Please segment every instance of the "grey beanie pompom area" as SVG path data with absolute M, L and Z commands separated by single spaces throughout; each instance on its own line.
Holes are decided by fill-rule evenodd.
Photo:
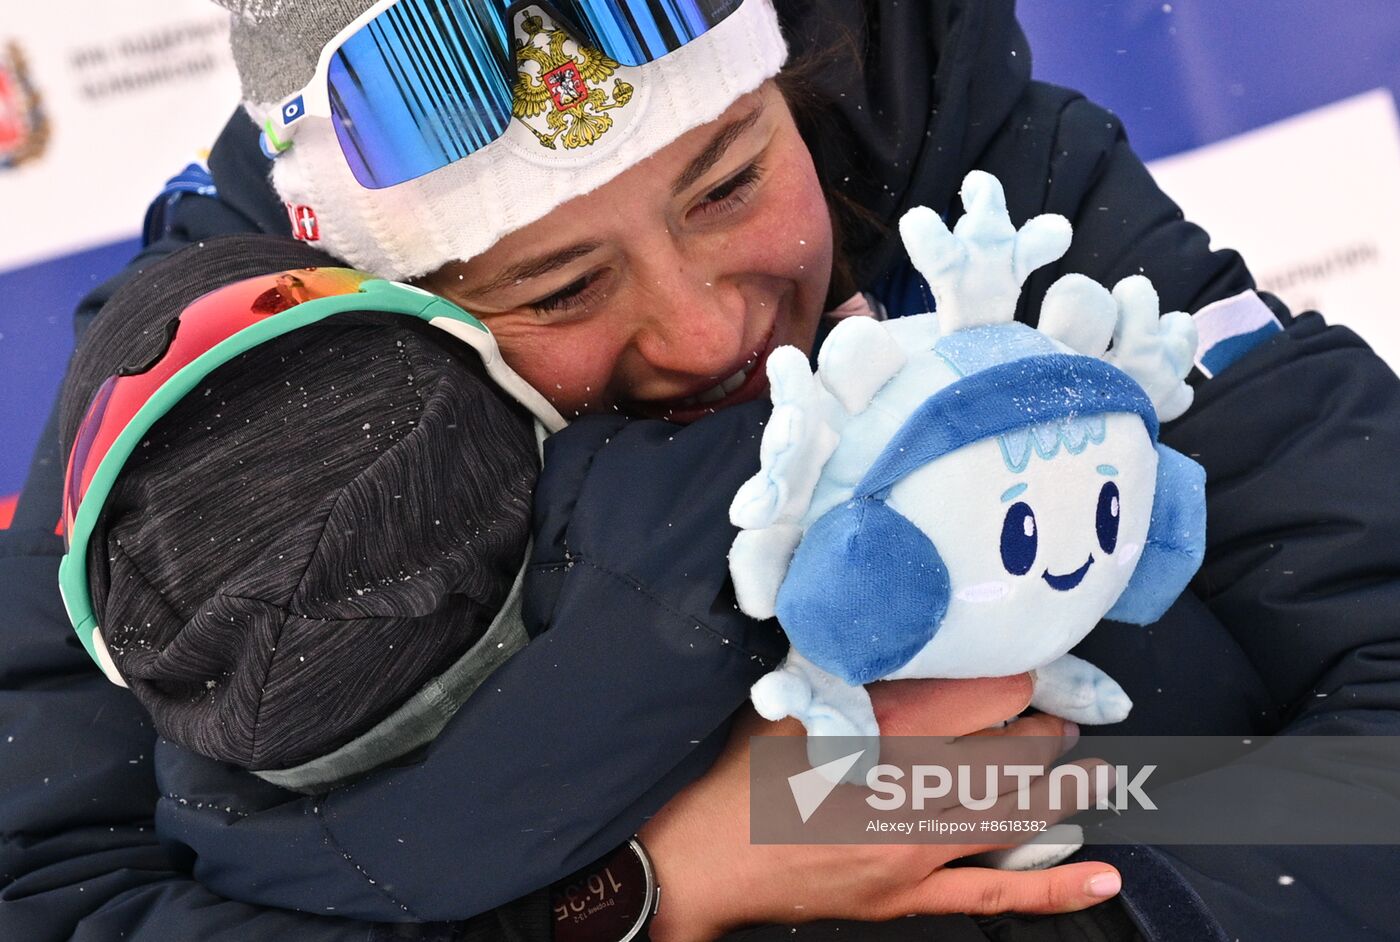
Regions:
M 213 0 L 232 14 L 231 47 L 242 85 L 242 96 L 246 102 L 275 103 L 301 89 L 312 79 L 322 48 L 342 29 L 372 5 L 375 0 Z

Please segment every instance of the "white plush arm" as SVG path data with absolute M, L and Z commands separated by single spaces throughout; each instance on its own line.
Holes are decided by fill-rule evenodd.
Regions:
M 1169 421 L 1182 415 L 1192 403 L 1193 389 L 1184 381 L 1193 364 L 1197 341 L 1196 325 L 1189 315 L 1178 311 L 1159 316 L 1159 297 L 1148 278 L 1133 275 L 1119 282 L 1112 293 L 1085 276 L 1071 273 L 1058 280 L 1046 293 L 1038 329 L 1079 353 L 1102 358 L 1127 373 L 1146 391 L 1162 421 Z
M 1112 347 L 1104 358 L 1131 376 L 1146 391 L 1162 421 L 1174 420 L 1188 409 L 1193 399 L 1193 389 L 1184 381 L 1192 366 L 1197 344 L 1196 326 L 1188 314 L 1178 311 L 1159 316 L 1160 302 L 1154 287 L 1146 277 L 1138 275 L 1121 280 L 1112 291 L 1118 307 L 1118 317 Z
M 838 437 L 826 419 L 822 388 L 808 367 L 805 356 L 796 347 L 780 347 L 768 357 L 767 368 L 774 407 L 760 446 L 760 471 L 741 486 L 730 506 L 730 522 L 743 529 L 758 529 L 780 523 L 795 523 L 805 513 L 823 468 L 837 445 Z
M 761 678 L 751 689 L 751 699 L 758 713 L 766 719 L 777 720 L 790 715 L 800 720 L 808 732 L 808 761 L 815 767 L 859 750 L 865 750 L 859 762 L 849 770 L 843 780 L 855 783 L 864 782 L 866 771 L 879 761 L 879 729 L 870 698 L 864 687 L 850 685 L 813 664 L 795 651 L 791 651 L 780 667 Z
M 1118 306 L 1108 289 L 1083 274 L 1072 273 L 1059 278 L 1048 290 L 1042 304 L 1038 325 L 1040 331 L 1083 355 L 1102 359 L 1112 341 L 1118 320 Z
M 970 326 L 1012 322 L 1022 283 L 1032 271 L 1061 257 L 1069 247 L 1072 231 L 1068 220 L 1050 213 L 1030 219 L 1018 232 L 1010 219 L 1003 188 L 995 176 L 975 170 L 966 176 L 961 193 L 966 212 L 951 232 L 936 212 L 924 206 L 912 209 L 900 220 L 900 231 L 910 259 L 929 284 L 936 298 L 940 329 L 945 334 Z
M 819 354 L 818 378 L 849 415 L 856 415 L 864 411 L 875 396 L 906 364 L 907 356 L 886 325 L 868 317 L 852 317 L 841 322 L 831 331 Z
M 803 531 L 797 523 L 807 511 L 819 477 L 837 444 L 839 438 L 828 418 L 838 407 L 811 372 L 805 356 L 795 347 L 780 347 L 769 356 L 767 367 L 774 408 L 760 444 L 760 470 L 740 487 L 730 507 L 730 521 L 741 530 L 729 552 L 730 569 L 740 610 L 755 618 L 774 617 L 777 596 Z
M 1049 664 L 1034 671 L 1031 707 L 1078 723 L 1095 725 L 1118 722 L 1126 718 L 1132 707 L 1131 700 L 1118 683 L 1103 671 L 1090 663 L 1067 653 Z

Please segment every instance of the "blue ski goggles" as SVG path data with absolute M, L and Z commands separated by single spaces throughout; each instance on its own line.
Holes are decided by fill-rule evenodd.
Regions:
M 263 147 L 271 157 L 289 148 L 300 122 L 307 116 L 330 118 L 351 173 L 364 188 L 379 189 L 412 180 L 472 154 L 504 134 L 511 118 L 518 73 L 514 27 L 516 17 L 536 7 L 577 42 L 625 66 L 639 66 L 659 59 L 701 36 L 732 14 L 744 0 L 379 0 L 324 46 L 312 83 L 282 102 L 278 114 L 263 124 Z M 589 94 L 573 59 L 537 77 L 561 108 L 581 106 Z

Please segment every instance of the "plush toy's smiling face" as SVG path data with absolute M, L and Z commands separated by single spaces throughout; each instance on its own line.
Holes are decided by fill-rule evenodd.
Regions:
M 951 589 L 948 610 L 932 641 L 890 677 L 958 677 L 1007 675 L 1033 669 L 1069 651 L 1106 614 L 1130 580 L 1148 532 L 1156 480 L 1157 454 L 1140 417 L 1114 413 L 1067 442 L 1052 433 L 982 440 L 933 461 L 894 485 L 887 504 L 930 537 L 947 567 Z

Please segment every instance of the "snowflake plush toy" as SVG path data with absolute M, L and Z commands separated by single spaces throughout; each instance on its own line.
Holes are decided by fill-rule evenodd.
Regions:
M 883 322 L 852 317 L 834 329 L 821 350 L 815 375 L 796 348 L 776 349 L 768 360 L 774 410 L 761 445 L 761 470 L 739 490 L 729 513 L 741 532 L 731 548 L 730 565 L 741 608 L 751 616 L 779 618 L 793 646 L 783 665 L 753 686 L 752 702 L 767 719 L 798 716 L 812 736 L 876 736 L 879 730 L 864 684 L 883 679 L 985 677 L 1034 672 L 1033 706 L 1082 724 L 1112 723 L 1126 718 L 1132 703 L 1115 680 L 1068 652 L 1103 618 L 1142 625 L 1156 621 L 1183 590 L 1204 556 L 1204 469 L 1157 441 L 1159 422 L 1178 417 L 1193 400 L 1185 381 L 1196 346 L 1194 324 L 1184 312 L 1159 316 L 1159 299 L 1146 277 L 1130 276 L 1110 291 L 1082 275 L 1065 275 L 1047 291 L 1037 330 L 1013 320 L 1021 285 L 1030 272 L 1063 256 L 1072 236 L 1066 219 L 1046 214 L 1014 228 L 998 180 L 976 171 L 963 181 L 964 215 L 951 233 L 935 212 L 916 207 L 900 223 L 906 250 L 935 293 L 937 312 Z M 823 754 L 816 740 L 808 740 L 813 761 Z

